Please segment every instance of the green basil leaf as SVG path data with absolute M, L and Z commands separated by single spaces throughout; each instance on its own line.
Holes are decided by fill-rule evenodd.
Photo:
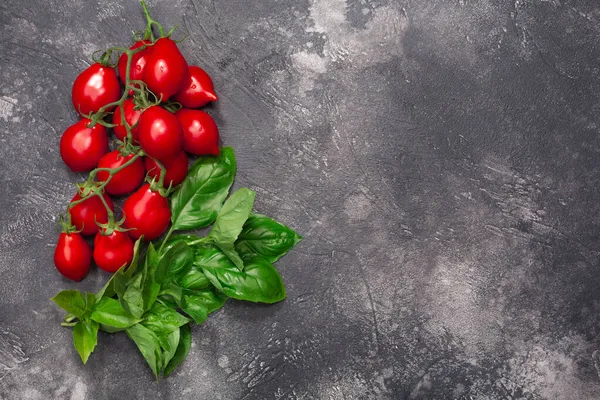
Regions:
M 86 292 L 85 295 L 86 306 L 86 310 L 91 310 L 92 308 L 96 303 L 97 302 L 96 295 L 92 293 Z
M 165 254 L 178 242 L 182 241 L 189 245 L 194 242 L 202 238 L 195 234 L 177 234 L 169 237 L 165 243 L 161 242 L 157 245 L 161 250 L 161 254 Z
M 142 296 L 143 294 L 144 311 L 148 311 L 155 303 L 161 289 L 161 285 L 155 282 L 149 277 L 147 282 L 144 286 Z
M 70 313 L 80 318 L 82 317 L 86 310 L 86 302 L 84 297 L 82 293 L 78 291 L 74 290 L 66 290 L 58 293 L 55 297 L 51 298 L 58 306 Z
M 171 360 L 174 356 L 178 347 L 180 339 L 180 329 L 176 329 L 170 333 L 167 337 L 166 342 L 166 347 L 163 347 L 163 366 L 166 366 Z
M 189 353 L 191 346 L 191 338 L 192 340 L 191 331 L 189 325 L 185 325 L 180 327 L 180 337 L 178 345 L 175 354 L 165 367 L 163 375 L 165 378 L 169 376 L 185 359 Z
M 194 257 L 194 253 L 190 247 L 183 241 L 179 241 L 163 255 L 154 274 L 154 278 L 157 283 L 162 284 L 175 278 L 180 274 L 186 273 L 190 269 Z
M 161 336 L 165 338 L 173 331 L 177 329 L 181 326 L 187 324 L 190 320 L 176 311 L 157 302 L 153 305 L 152 309 L 145 314 L 144 319 L 141 324 L 155 333 L 160 340 Z
M 201 269 L 192 267 L 187 273 L 179 278 L 178 283 L 181 288 L 192 290 L 198 290 L 207 288 L 211 286 L 211 284 L 204 274 Z
M 79 322 L 74 326 L 73 333 L 73 340 L 74 346 L 80 356 L 83 363 L 86 364 L 90 355 L 93 351 L 97 343 L 98 323 L 94 321 L 84 320 Z
M 241 231 L 252 210 L 256 193 L 248 188 L 241 188 L 236 191 L 226 200 L 218 214 L 210 234 L 215 243 L 234 243 Z
M 194 319 L 195 324 L 200 324 L 206 320 L 209 314 L 221 308 L 225 303 L 227 299 L 227 296 L 212 288 L 199 291 L 188 291 L 184 292 L 182 299 L 181 307 L 184 312 Z
M 93 320 L 104 325 L 116 328 L 127 328 L 139 322 L 141 320 L 135 317 L 125 310 L 121 304 L 115 299 L 105 297 L 93 307 L 90 317 Z
M 294 231 L 286 226 L 281 224 L 270 218 L 259 214 L 253 214 L 247 220 L 235 244 L 236 249 L 242 257 L 250 255 L 258 255 L 273 263 L 294 247 L 303 238 Z
M 171 198 L 172 230 L 192 230 L 208 226 L 215 220 L 233 182 L 236 169 L 236 162 L 233 149 L 225 146 L 218 157 L 200 157 L 190 169 L 187 176 L 180 186 L 173 194 Z
M 124 277 L 128 280 L 132 278 L 136 271 L 138 267 L 139 261 L 139 257 L 140 247 L 143 242 L 143 236 L 142 236 L 135 242 L 134 247 L 134 256 L 131 262 L 127 268 L 126 266 L 127 269 L 123 271 L 124 273 Z
M 99 329 L 105 332 L 110 333 L 115 333 L 120 332 L 125 330 L 127 328 L 118 328 L 106 325 L 100 324 L 99 327 Z
M 170 304 L 175 304 L 176 308 L 180 303 L 181 305 L 182 293 L 182 287 L 177 284 L 171 282 L 166 285 L 162 287 L 159 293 L 159 297 L 162 301 L 166 301 Z
M 159 256 L 153 244 L 150 242 L 146 253 L 146 257 L 144 265 L 144 271 L 148 272 L 152 275 L 158 266 L 159 262 Z
M 144 277 L 142 273 L 138 273 L 138 274 L 134 276 L 131 282 L 127 286 L 123 294 L 121 299 L 121 303 L 124 309 L 132 315 L 137 318 L 141 318 L 144 313 L 143 282 Z
M 242 259 L 235 249 L 233 243 L 214 243 L 229 259 L 241 272 L 244 268 L 244 264 Z
M 155 333 L 141 324 L 136 324 L 126 329 L 127 335 L 134 341 L 155 375 L 156 379 L 158 379 L 163 363 L 162 353 L 159 340 Z
M 232 298 L 254 302 L 273 303 L 283 300 L 286 296 L 285 288 L 278 272 L 268 261 L 258 257 L 248 258 L 245 263 L 244 271 L 239 271 L 220 250 L 215 247 L 203 247 L 196 250 L 195 265 L 201 268 L 206 276 L 217 289 Z

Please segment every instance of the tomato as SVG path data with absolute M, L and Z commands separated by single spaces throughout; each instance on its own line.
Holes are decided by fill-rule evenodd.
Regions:
M 149 57 L 153 49 L 153 45 L 133 54 L 130 66 L 130 80 L 143 80 L 146 65 Z M 124 84 L 126 81 L 127 54 L 123 53 L 119 59 L 117 67 L 120 79 Z M 134 50 L 144 45 L 150 45 L 152 42 L 148 40 L 140 40 L 130 47 L 130 50 Z
M 138 158 L 129 165 L 112 176 L 111 180 L 104 187 L 107 192 L 113 195 L 121 195 L 129 193 L 138 188 L 143 181 L 145 176 L 145 169 L 141 158 Z M 130 154 L 126 156 L 122 155 L 119 150 L 115 150 L 104 155 L 97 166 L 100 168 L 116 168 L 121 166 L 133 158 L 135 154 Z M 103 182 L 107 180 L 109 176 L 109 171 L 99 171 L 97 174 L 98 181 Z
M 110 234 L 105 236 L 103 232 L 97 232 L 94 242 L 93 258 L 97 266 L 101 269 L 108 272 L 115 273 L 121 266 L 128 264 L 132 261 L 134 254 L 134 244 L 127 233 L 119 231 L 114 231 Z
M 108 104 L 119 100 L 120 96 L 120 84 L 114 68 L 103 66 L 98 63 L 94 63 L 80 74 L 74 81 L 72 89 L 72 100 L 76 111 L 85 116 L 93 112 L 97 112 L 100 108 Z M 107 111 L 114 109 L 114 107 L 110 107 Z
M 79 233 L 67 233 L 63 232 L 60 235 L 54 254 L 54 262 L 57 269 L 64 277 L 76 281 L 82 280 L 87 274 L 90 268 L 91 260 L 91 250 L 87 243 Z
M 103 204 L 101 199 L 97 196 L 93 196 L 88 198 L 84 201 L 68 209 L 71 218 L 71 222 L 82 234 L 87 236 L 94 235 L 99 229 L 96 223 L 104 223 L 108 222 L 108 215 L 106 209 Z M 103 193 L 103 197 L 111 210 L 114 211 L 114 205 L 109 196 L 105 193 Z M 71 202 L 79 201 L 81 198 L 79 191 L 72 199 Z
M 169 225 L 171 215 L 167 199 L 163 197 L 157 192 L 151 190 L 149 184 L 145 184 L 129 197 L 125 201 L 123 205 L 123 214 L 125 218 L 123 226 L 129 229 L 128 233 L 133 239 L 137 239 L 143 235 L 145 240 L 151 241 L 157 238 L 166 231 Z
M 132 99 L 126 99 L 123 103 L 125 121 L 132 127 L 131 131 L 134 142 L 138 142 L 138 129 L 135 125 L 138 121 L 143 111 L 139 109 L 134 109 L 135 105 Z M 119 140 L 123 141 L 127 135 L 127 131 L 125 127 L 124 122 L 122 119 L 121 108 L 117 107 L 113 114 L 112 123 L 116 125 L 113 130 Z
M 175 186 L 181 183 L 184 179 L 188 170 L 188 158 L 185 152 L 181 151 L 178 155 L 171 159 L 163 162 L 162 163 L 166 170 L 164 181 L 164 186 L 167 187 L 170 185 Z M 159 179 L 161 170 L 159 165 L 151 157 L 145 157 L 144 163 L 149 176 L 154 178 Z
M 176 43 L 168 38 L 160 38 L 152 47 L 152 51 L 145 66 L 145 70 L 143 79 L 151 91 L 164 102 L 170 97 L 179 92 L 186 85 L 188 78 L 188 65 L 186 60 L 179 50 Z
M 219 150 L 218 144 L 219 140 L 219 133 L 217 125 L 211 116 L 205 112 L 200 110 L 182 109 L 175 114 L 183 129 L 184 139 L 184 150 L 195 155 L 219 155 Z
M 197 66 L 189 66 L 189 76 L 186 84 L 183 89 L 174 96 L 174 100 L 188 108 L 198 108 L 218 99 L 217 95 L 215 94 L 214 87 L 212 80 L 208 74 L 204 70 Z
M 63 160 L 70 169 L 75 172 L 82 172 L 94 169 L 97 165 L 100 159 L 108 151 L 108 138 L 106 128 L 99 124 L 91 128 L 86 127 L 90 123 L 90 119 L 83 119 L 67 128 L 63 134 L 60 141 L 60 153 Z
M 139 120 L 138 125 L 138 135 L 140 144 L 143 150 L 150 156 L 162 161 L 170 159 L 177 155 L 183 148 L 183 133 L 182 128 L 177 118 L 170 112 L 158 106 L 152 106 L 144 111 Z

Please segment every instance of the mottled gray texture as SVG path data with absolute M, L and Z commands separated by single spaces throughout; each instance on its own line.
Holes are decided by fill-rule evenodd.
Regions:
M 58 325 L 62 314 L 48 299 L 59 290 L 75 286 L 57 275 L 52 264 L 56 217 L 73 194 L 73 183 L 83 177 L 68 172 L 57 153 L 60 133 L 76 119 L 70 100 L 71 83 L 96 49 L 130 42 L 130 31 L 144 26 L 136 1 L 10 0 L 0 3 L 0 399 L 493 399 L 600 399 L 600 289 L 600 190 L 600 68 L 600 8 L 595 0 L 458 0 L 396 1 L 382 0 L 148 1 L 155 16 L 169 26 L 179 23 L 189 38 L 180 46 L 190 62 L 202 66 L 213 76 L 220 100 L 210 111 L 220 126 L 224 144 L 235 146 L 239 162 L 237 185 L 257 190 L 257 209 L 294 227 L 306 240 L 277 264 L 288 287 L 288 300 L 270 307 L 232 302 L 194 331 L 191 356 L 171 378 L 157 384 L 135 348 L 124 335 L 100 335 L 99 346 L 84 369 L 71 345 L 70 331 Z M 108 276 L 95 270 L 77 289 L 96 290 Z

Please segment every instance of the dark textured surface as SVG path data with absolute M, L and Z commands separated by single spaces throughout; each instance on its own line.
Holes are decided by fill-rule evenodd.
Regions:
M 60 133 L 76 119 L 70 100 L 71 83 L 96 49 L 130 42 L 130 31 L 144 26 L 136 1 L 81 2 L 73 0 L 10 0 L 0 3 L 0 398 L 5 399 L 524 399 L 600 399 L 600 342 L 599 202 L 600 10 L 595 0 L 465 0 L 391 1 L 381 0 L 149 1 L 154 15 L 170 27 L 178 22 L 190 37 L 181 46 L 189 61 L 205 68 L 213 77 L 221 101 L 209 110 L 219 123 L 224 143 L 235 147 L 239 162 L 238 184 L 257 190 L 257 209 L 290 225 L 306 237 L 300 246 L 277 264 L 288 287 L 288 300 L 272 307 L 232 302 L 194 331 L 191 356 L 170 379 L 156 384 L 138 352 L 124 335 L 101 335 L 98 348 L 84 369 L 72 347 L 70 331 L 58 325 L 62 314 L 48 299 L 59 290 L 74 286 L 57 275 L 52 264 L 56 217 L 73 194 L 72 183 L 83 177 L 67 172 L 57 152 Z M 94 291 L 107 276 L 94 271 L 78 288 Z

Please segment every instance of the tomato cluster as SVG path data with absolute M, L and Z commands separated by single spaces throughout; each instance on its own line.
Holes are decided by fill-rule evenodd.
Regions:
M 128 50 L 124 49 L 116 65 L 111 65 L 111 54 L 110 50 L 75 79 L 72 90 L 73 106 L 82 118 L 64 131 L 60 143 L 60 154 L 66 165 L 74 172 L 91 172 L 88 180 L 80 188 L 71 201 L 54 256 L 56 269 L 67 278 L 78 281 L 85 277 L 93 260 L 99 268 L 112 273 L 130 262 L 133 256 L 134 240 L 143 236 L 145 240 L 155 240 L 167 230 L 171 217 L 167 196 L 171 189 L 184 180 L 188 169 L 188 155 L 219 155 L 219 133 L 216 123 L 209 114 L 197 109 L 217 100 L 211 77 L 199 66 L 189 66 L 174 40 L 165 35 L 155 40 L 151 36 L 138 40 Z M 123 204 L 121 221 L 116 223 L 114 203 L 111 197 L 128 195 Z M 117 149 L 109 150 L 109 133 L 111 129 L 118 140 Z M 83 236 L 95 236 L 93 252 Z

